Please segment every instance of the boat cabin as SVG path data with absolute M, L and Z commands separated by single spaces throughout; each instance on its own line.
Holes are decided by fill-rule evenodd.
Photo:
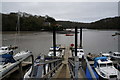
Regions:
M 119 57 L 120 59 L 120 53 L 119 52 L 115 52 L 114 51 L 113 56 Z
M 4 46 L 6 47 L 0 47 L 0 55 L 3 54 L 13 54 L 13 50 L 8 46 Z
M 7 46 L 3 47 L 0 47 L 0 50 L 9 50 L 11 49 Z
M 101 55 L 101 57 L 108 57 L 106 58 L 111 59 L 111 55 L 108 53 L 100 53 Z
M 96 59 L 95 57 L 94 63 L 94 67 L 108 67 L 113 66 L 113 62 L 106 57 L 97 57 Z

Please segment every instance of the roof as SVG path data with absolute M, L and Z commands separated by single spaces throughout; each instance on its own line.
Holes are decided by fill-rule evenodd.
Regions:
M 8 46 L 3 46 L 1 47 L 0 48 L 8 48 Z
M 110 54 L 108 53 L 102 53 L 102 55 L 106 56 L 110 56 Z
M 56 47 L 55 49 L 58 50 L 60 49 L 60 47 Z M 51 47 L 50 50 L 54 50 L 54 49 L 54 47 Z
M 103 60 L 107 60 L 107 57 L 96 57 L 94 60 L 94 61 Z
M 111 63 L 113 61 L 109 60 L 108 59 L 107 57 L 98 57 L 94 59 L 95 62 L 102 63 Z
M 77 48 L 77 51 L 85 51 L 83 49 L 79 48 Z M 75 51 L 75 47 L 74 49 L 71 49 Z
M 104 61 L 98 60 L 98 63 L 102 64 L 111 63 L 113 62 L 110 60 Z
M 112 61 L 107 59 L 107 57 L 96 57 L 94 60 L 94 67 L 98 66 L 97 65 L 97 63 L 101 64 L 112 63 Z

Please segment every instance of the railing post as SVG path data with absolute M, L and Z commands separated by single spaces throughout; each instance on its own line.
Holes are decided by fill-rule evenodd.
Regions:
M 75 72 L 74 70 L 75 75 L 75 79 L 78 79 L 78 75 L 79 65 L 79 57 L 77 56 L 74 57 L 75 63 L 75 70 L 74 68 Z
M 35 56 L 31 55 L 32 59 L 32 69 L 31 73 L 33 72 L 34 62 L 34 57 Z M 30 74 L 30 75 L 31 75 L 32 74 Z
M 22 63 L 20 61 L 19 66 L 19 70 L 20 78 L 23 78 L 23 72 L 22 67 Z
M 46 64 L 43 65 L 44 75 L 46 74 Z
M 33 78 L 39 79 L 42 78 L 43 73 L 42 75 L 43 67 L 43 65 L 45 64 L 41 63 L 39 64 L 34 65 L 33 70 L 31 76 Z
M 50 62 L 50 70 L 52 70 L 52 64 Z M 52 73 L 51 72 L 50 77 L 52 77 Z

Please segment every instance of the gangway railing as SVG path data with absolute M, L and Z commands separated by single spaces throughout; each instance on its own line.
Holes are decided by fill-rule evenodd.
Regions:
M 87 63 L 85 64 L 87 65 L 82 67 L 88 68 L 89 71 L 91 76 L 92 80 L 97 80 L 97 79 L 94 73 L 92 68 L 89 63 L 85 55 L 84 58 L 85 62 L 81 62 L 83 63 Z
M 68 62 L 71 76 L 71 78 L 75 79 L 79 79 L 80 74 L 79 76 L 79 70 L 82 68 L 84 75 L 86 73 L 86 69 L 87 67 L 89 71 L 92 78 L 90 79 L 93 80 L 97 80 L 97 79 L 88 61 L 86 57 L 84 57 L 80 60 L 78 57 L 70 57 L 69 59 L 68 57 Z M 87 76 L 84 76 L 85 79 L 87 79 Z M 88 80 L 89 80 L 89 79 L 88 78 Z
M 64 59 L 60 58 L 56 59 L 58 58 L 54 59 L 55 58 L 48 60 L 40 60 L 38 64 L 33 66 L 33 70 L 31 74 L 30 78 L 40 79 L 41 78 L 50 78 L 56 73 L 57 69 L 61 66 L 62 62 L 62 61 Z
M 79 73 L 80 65 L 79 58 L 77 56 L 75 57 L 68 58 L 68 63 L 70 71 L 71 77 L 71 78 L 75 79 L 79 78 L 78 71 Z

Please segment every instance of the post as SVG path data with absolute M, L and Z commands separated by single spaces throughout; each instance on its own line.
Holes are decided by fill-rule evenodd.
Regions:
M 55 26 L 53 26 L 53 44 L 54 56 L 56 56 L 56 33 Z
M 32 69 L 31 73 L 33 73 L 34 61 L 34 57 L 35 56 L 31 55 L 32 59 Z M 31 77 L 31 74 L 30 75 Z
M 80 48 L 82 48 L 82 27 L 80 27 Z
M 22 62 L 20 62 L 19 65 L 19 70 L 20 78 L 23 78 L 23 74 L 22 67 Z
M 75 56 L 77 56 L 77 25 L 75 28 Z
M 75 64 L 74 71 L 75 69 L 74 73 L 75 79 L 78 80 L 78 76 L 79 66 L 80 65 L 79 62 L 79 57 L 77 56 L 73 57 L 75 58 L 74 61 L 75 59 Z

